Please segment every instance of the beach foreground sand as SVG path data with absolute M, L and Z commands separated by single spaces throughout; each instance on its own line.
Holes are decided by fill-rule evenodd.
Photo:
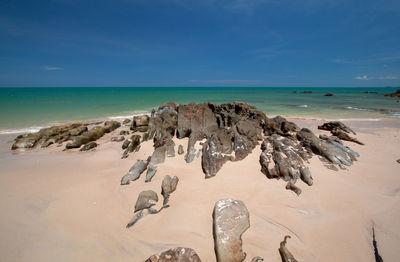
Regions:
M 294 193 L 285 189 L 285 181 L 267 179 L 260 171 L 259 157 L 261 152 L 259 146 L 243 161 L 226 163 L 216 176 L 206 180 L 201 168 L 201 158 L 197 158 L 190 164 L 185 163 L 183 155 L 176 155 L 158 166 L 158 172 L 150 183 L 145 183 L 144 174 L 140 179 L 125 186 L 120 185 L 121 178 L 138 159 L 145 159 L 153 152 L 152 141 L 143 143 L 140 151 L 122 160 L 121 143 L 110 142 L 111 133 L 99 139 L 100 146 L 90 152 L 81 152 L 74 150 L 62 153 L 62 147 L 52 146 L 45 150 L 39 149 L 16 153 L 10 151 L 12 136 L 2 136 L 0 150 L 0 209 L 0 252 L 2 261 L 143 261 L 151 255 L 170 248 L 180 246 L 193 248 L 203 261 L 215 261 L 212 231 L 212 212 L 215 202 L 226 197 L 244 201 L 250 213 L 250 227 L 243 235 L 243 249 L 247 254 L 246 262 L 255 256 L 261 256 L 266 261 L 281 261 L 278 251 L 279 245 L 285 235 L 290 235 L 287 246 L 298 261 L 375 261 L 372 243 L 372 225 L 375 229 L 379 251 L 384 261 L 397 261 L 400 236 L 400 165 L 396 160 L 400 158 L 400 119 L 374 121 L 344 121 L 357 132 L 357 138 L 366 145 L 344 142 L 361 155 L 354 165 L 345 170 L 335 171 L 327 169 L 317 157 L 312 158 L 309 165 L 314 179 L 314 186 L 298 183 L 303 192 L 299 197 Z M 155 215 L 148 215 L 128 230 L 124 227 L 132 217 L 137 196 L 143 190 L 155 190 L 161 198 L 161 182 L 165 175 L 179 176 L 178 188 L 171 196 L 168 208 Z M 317 134 L 325 132 L 315 129 L 324 121 L 308 119 L 290 119 L 302 127 L 308 127 Z M 186 147 L 187 139 L 176 140 L 175 144 Z M 201 147 L 197 142 L 196 149 Z

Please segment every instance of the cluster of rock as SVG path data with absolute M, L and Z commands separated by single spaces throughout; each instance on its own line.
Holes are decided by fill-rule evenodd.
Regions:
M 398 91 L 392 93 L 386 94 L 384 94 L 384 96 L 393 97 L 400 97 L 400 89 L 396 90 Z
M 244 203 L 239 200 L 227 199 L 223 199 L 216 202 L 213 212 L 213 226 L 214 248 L 217 262 L 243 262 L 246 258 L 246 254 L 242 249 L 242 235 L 250 226 L 249 213 Z M 201 260 L 194 250 L 190 248 L 177 247 L 151 256 L 144 262 L 158 262 L 177 261 L 200 262 Z M 283 262 L 295 262 L 297 261 L 287 248 L 286 245 L 286 240 L 291 236 L 285 236 L 284 240 L 280 244 L 279 252 Z M 262 257 L 256 256 L 250 262 L 257 262 L 264 261 Z
M 301 189 L 295 184 L 299 178 L 309 186 L 313 185 L 313 179 L 307 165 L 309 159 L 314 155 L 318 155 L 328 168 L 338 170 L 337 167 L 344 168 L 351 165 L 359 155 L 355 152 L 342 144 L 341 140 L 351 141 L 359 144 L 363 144 L 355 138 L 348 136 L 350 132 L 355 133 L 341 122 L 328 122 L 318 128 L 331 131 L 332 136 L 322 135 L 318 137 L 311 131 L 305 128 L 301 129 L 295 123 L 288 121 L 282 117 L 269 118 L 262 112 L 247 103 L 239 102 L 217 105 L 213 103 L 196 104 L 192 103 L 185 105 L 169 102 L 152 111 L 151 116 L 143 121 L 132 122 L 133 129 L 148 130 L 143 135 L 143 140 L 153 139 L 154 145 L 154 151 L 151 157 L 144 166 L 149 169 L 145 181 L 150 181 L 157 169 L 157 164 L 165 162 L 166 156 L 173 157 L 175 154 L 175 144 L 173 140 L 175 136 L 179 139 L 188 138 L 188 144 L 185 157 L 187 163 L 192 162 L 196 154 L 195 146 L 196 142 L 202 141 L 202 155 L 201 159 L 203 172 L 206 178 L 214 177 L 227 161 L 238 161 L 246 158 L 260 142 L 262 151 L 260 157 L 261 171 L 269 178 L 282 179 L 287 182 L 286 188 L 300 195 Z M 137 171 L 128 177 L 137 179 Z M 183 155 L 183 149 L 180 145 L 178 153 Z M 148 125 L 142 124 L 137 123 L 148 123 Z M 145 169 L 140 169 L 141 173 Z
M 169 175 L 166 175 L 162 182 L 161 189 L 161 193 L 163 197 L 163 203 L 162 207 L 158 210 L 152 208 L 158 201 L 158 197 L 157 193 L 151 190 L 142 191 L 139 195 L 135 205 L 135 211 L 134 209 L 135 214 L 126 226 L 128 228 L 132 226 L 137 223 L 140 219 L 149 214 L 155 214 L 159 213 L 163 209 L 169 207 L 168 203 L 171 192 L 172 194 L 176 189 L 177 185 L 179 181 L 178 177 L 174 176 L 172 179 Z
M 90 129 L 88 129 L 89 124 L 79 123 L 75 123 L 44 128 L 37 132 L 20 135 L 16 138 L 12 146 L 12 150 L 24 148 L 33 148 L 38 146 L 47 147 L 54 143 L 61 144 L 67 141 L 72 141 L 66 144 L 66 149 L 79 148 L 83 145 L 85 145 L 81 150 L 90 150 L 98 145 L 95 143 L 90 143 L 102 137 L 104 134 L 109 133 L 121 126 L 120 122 L 114 121 L 107 121 L 102 125 L 97 125 Z

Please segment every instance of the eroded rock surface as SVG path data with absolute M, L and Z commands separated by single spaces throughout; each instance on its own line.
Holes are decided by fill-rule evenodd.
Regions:
M 137 160 L 137 161 L 130 169 L 127 174 L 124 175 L 121 180 L 121 185 L 126 185 L 133 181 L 137 180 L 140 176 L 146 169 L 149 162 L 150 161 L 145 162 L 142 160 Z
M 145 262 L 201 262 L 200 258 L 194 250 L 190 248 L 178 247 L 176 248 L 170 249 L 159 254 L 152 255 L 152 256 L 148 258 Z
M 179 178 L 176 176 L 175 175 L 172 179 L 169 175 L 166 175 L 163 180 L 162 182 L 162 186 L 161 187 L 162 189 L 161 193 L 164 199 L 163 202 L 164 207 L 168 203 L 171 192 L 172 194 L 176 189 L 177 185 L 179 181 Z
M 80 148 L 80 151 L 88 151 L 92 149 L 93 149 L 99 145 L 95 142 L 93 141 L 91 142 L 90 142 L 84 145 Z
M 249 213 L 246 207 L 242 201 L 230 199 L 224 199 L 218 201 L 215 205 L 213 213 L 213 225 L 214 245 L 217 261 L 218 262 L 241 262 L 246 258 L 246 254 L 242 249 L 242 241 L 241 236 L 250 226 Z
M 148 115 L 142 115 L 138 116 L 134 116 L 133 119 L 130 129 L 135 132 L 147 132 L 148 130 L 149 121 L 150 119 Z
M 145 209 L 151 208 L 153 206 L 158 202 L 158 198 L 157 193 L 151 190 L 146 190 L 148 191 L 142 191 L 139 195 L 137 201 L 135 205 L 135 212 Z

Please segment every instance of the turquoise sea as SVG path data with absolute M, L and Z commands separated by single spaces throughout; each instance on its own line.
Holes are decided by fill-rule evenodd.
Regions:
M 397 88 L 300 88 L 290 87 L 280 88 L 228 87 L 148 87 L 139 88 L 115 87 L 101 88 L 91 87 L 89 88 L 0 88 L 0 133 L 15 133 L 32 130 L 53 124 L 76 120 L 87 120 L 103 118 L 122 118 L 138 113 L 149 112 L 154 108 L 168 101 L 174 101 L 180 103 L 194 102 L 198 103 L 211 101 L 217 104 L 236 101 L 244 101 L 254 105 L 271 117 L 276 115 L 300 117 L 331 118 L 368 118 L 372 119 L 393 117 L 400 118 L 400 104 L 397 98 L 384 97 L 383 94 L 395 92 Z M 329 91 L 336 96 L 328 97 L 323 95 Z M 378 92 L 365 94 L 364 91 Z M 312 93 L 300 93 L 304 91 L 312 91 Z

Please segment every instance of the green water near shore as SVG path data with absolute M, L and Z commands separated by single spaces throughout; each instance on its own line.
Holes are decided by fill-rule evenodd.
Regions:
M 166 102 L 173 101 L 180 103 L 194 102 L 199 103 L 210 101 L 218 104 L 236 101 L 244 101 L 254 105 L 269 116 L 281 115 L 286 116 L 326 118 L 373 118 L 400 117 L 400 104 L 397 98 L 384 97 L 383 94 L 395 92 L 397 88 L 302 88 L 288 87 L 284 88 L 224 87 L 168 87 L 124 88 L 118 87 L 100 88 L 93 87 L 89 88 L 0 88 L 0 133 L 13 132 L 24 128 L 28 130 L 32 127 L 42 126 L 76 120 L 85 120 L 112 117 L 123 117 L 138 113 L 148 112 Z M 323 95 L 330 92 L 336 95 L 329 98 Z M 365 94 L 364 91 L 377 92 Z M 313 93 L 301 93 L 308 90 Z

